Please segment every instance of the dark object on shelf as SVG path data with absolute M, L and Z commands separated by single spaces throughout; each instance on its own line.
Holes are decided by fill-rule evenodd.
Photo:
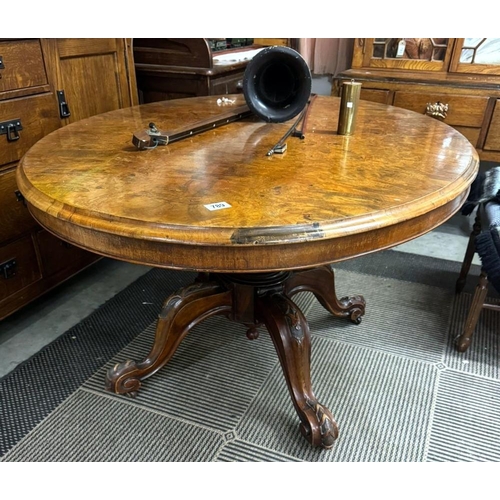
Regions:
M 227 48 L 235 48 L 248 46 L 253 44 L 255 39 L 251 38 L 227 38 Z
M 214 51 L 225 50 L 228 48 L 228 43 L 226 38 L 210 38 L 208 39 L 207 39 L 210 49 L 210 50 Z

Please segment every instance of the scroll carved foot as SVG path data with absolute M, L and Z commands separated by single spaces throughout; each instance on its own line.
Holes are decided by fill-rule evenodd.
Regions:
M 165 302 L 160 313 L 156 329 L 154 343 L 151 351 L 143 361 L 139 362 L 128 360 L 116 365 L 107 372 L 105 385 L 107 390 L 120 394 L 125 394 L 135 397 L 141 385 L 141 381 L 155 373 L 169 361 L 190 329 L 203 320 L 217 314 L 229 314 L 232 306 L 232 294 L 215 282 L 199 282 L 184 288 L 170 296 Z
M 365 313 L 366 302 L 362 296 L 358 295 L 350 297 L 337 298 L 335 290 L 334 277 L 334 272 L 330 266 L 322 266 L 317 268 L 303 271 L 296 272 L 287 282 L 285 286 L 285 294 L 290 297 L 299 292 L 306 291 L 312 292 L 323 307 L 332 314 L 338 317 L 346 317 L 356 324 L 361 323 L 362 317 Z
M 267 296 L 257 298 L 256 309 L 256 314 L 261 322 L 265 324 L 271 336 L 277 352 L 294 406 L 301 422 L 300 426 L 302 434 L 313 446 L 328 449 L 332 447 L 338 435 L 338 427 L 330 411 L 318 402 L 312 390 L 310 375 L 310 358 L 311 348 L 309 327 L 303 314 L 297 306 L 284 294 L 271 292 Z
M 307 401 L 308 411 L 312 409 L 312 413 L 308 416 L 308 422 L 313 422 L 313 425 L 307 426 L 301 423 L 300 428 L 302 435 L 312 444 L 327 449 L 331 449 L 339 434 L 337 425 L 331 413 L 327 408 L 316 402 Z M 317 444 L 313 441 L 315 438 L 313 429 L 318 429 L 316 438 L 320 437 L 321 441 Z

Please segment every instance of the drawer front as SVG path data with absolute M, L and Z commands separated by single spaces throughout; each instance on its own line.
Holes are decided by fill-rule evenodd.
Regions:
M 361 90 L 360 99 L 383 104 L 390 104 L 391 92 L 387 90 L 371 89 L 362 89 Z
M 0 122 L 4 123 L 9 122 L 15 123 L 20 122 L 22 129 L 17 132 L 4 133 L 8 131 L 5 124 L 3 131 L 0 126 L 0 165 L 7 163 L 18 161 L 28 150 L 33 145 L 40 139 L 60 126 L 60 121 L 57 107 L 54 96 L 48 93 L 46 94 L 41 94 L 15 99 L 0 101 Z
M 478 143 L 481 129 L 477 128 L 464 127 L 458 126 L 454 126 L 454 128 L 465 136 L 474 147 L 478 147 Z
M 84 261 L 98 258 L 97 254 L 93 254 L 68 243 L 54 236 L 45 230 L 37 231 L 36 235 L 44 277 L 51 276 L 65 269 L 82 267 Z
M 17 186 L 15 178 L 15 170 L 11 170 L 6 172 L 0 173 L 0 208 L 1 212 L 0 221 L 0 243 L 6 240 L 14 239 L 36 227 L 36 222 L 30 214 L 27 207 L 20 201 L 16 197 Z
M 209 95 L 207 78 L 196 75 L 184 75 L 172 74 L 150 75 L 146 73 L 137 73 L 137 84 L 144 103 L 154 102 L 158 101 Z
M 34 246 L 30 235 L 0 247 L 0 303 L 5 299 L 14 293 L 22 289 L 41 278 Z M 15 263 L 7 272 L 7 278 L 4 274 L 5 265 L 11 264 Z
M 47 84 L 47 79 L 39 39 L 31 40 L 4 41 L 0 42 L 0 58 L 3 62 L 0 65 L 0 92 L 27 88 Z
M 216 78 L 212 80 L 211 95 L 234 94 L 243 92 L 241 86 L 243 80 L 244 74 L 243 72 L 235 74 Z
M 452 94 L 425 93 L 397 91 L 395 96 L 394 105 L 400 107 L 420 113 L 425 114 L 428 102 L 432 104 L 439 102 L 444 104 L 448 104 L 448 110 L 446 118 L 442 121 L 450 125 L 481 128 L 488 101 L 488 97 L 474 96 L 468 96 Z

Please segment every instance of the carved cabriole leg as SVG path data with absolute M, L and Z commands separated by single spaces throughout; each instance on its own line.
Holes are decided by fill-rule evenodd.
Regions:
M 290 297 L 299 292 L 306 291 L 312 292 L 323 307 L 332 314 L 338 317 L 349 317 L 353 323 L 359 324 L 365 312 L 365 299 L 361 296 L 344 297 L 339 300 L 336 295 L 334 280 L 334 272 L 330 266 L 323 266 L 317 268 L 295 272 L 290 279 L 286 282 L 284 290 L 286 295 Z
M 312 445 L 328 449 L 332 447 L 338 435 L 338 427 L 329 410 L 318 402 L 312 391 L 310 375 L 310 356 L 311 352 L 310 333 L 306 319 L 300 310 L 291 300 L 281 293 L 277 292 L 272 292 L 256 299 L 256 317 L 267 327 L 276 348 L 293 403 L 301 421 L 301 432 Z
M 204 319 L 217 314 L 224 314 L 231 320 L 246 325 L 248 338 L 253 339 L 258 337 L 258 327 L 266 326 L 274 343 L 287 383 L 292 400 L 301 422 L 301 432 L 312 445 L 330 449 L 338 435 L 338 427 L 329 410 L 318 402 L 311 388 L 310 369 L 311 341 L 309 327 L 302 312 L 287 295 L 309 290 L 315 294 L 326 309 L 336 315 L 353 319 L 364 312 L 364 300 L 359 297 L 337 301 L 333 283 L 333 272 L 327 266 L 319 269 L 295 273 L 287 272 L 264 273 L 255 275 L 199 275 L 194 284 L 184 288 L 169 297 L 165 302 L 158 319 L 154 343 L 150 353 L 143 361 L 137 362 L 131 360 L 118 364 L 109 370 L 106 377 L 106 388 L 116 393 L 136 396 L 142 381 L 155 373 L 169 361 L 189 330 Z
M 479 234 L 481 230 L 481 219 L 480 214 L 481 206 L 478 206 L 475 221 L 473 225 L 473 229 L 470 235 L 467 248 L 461 268 L 459 276 L 456 283 L 456 292 L 459 293 L 462 291 L 465 285 L 467 276 L 475 253 L 475 239 Z
M 456 344 L 458 351 L 463 352 L 469 348 L 473 334 L 487 295 L 488 287 L 488 281 L 486 273 L 482 272 L 481 273 L 478 284 L 477 284 L 470 309 L 465 324 L 464 331 L 456 340 Z
M 217 314 L 229 314 L 232 308 L 232 294 L 216 282 L 201 282 L 184 288 L 172 295 L 166 300 L 160 313 L 156 329 L 154 344 L 151 351 L 143 361 L 137 362 L 129 360 L 118 364 L 109 370 L 106 376 L 106 388 L 115 393 L 135 396 L 140 387 L 142 380 L 152 375 L 166 364 L 173 355 L 183 339 L 190 329 L 203 320 Z

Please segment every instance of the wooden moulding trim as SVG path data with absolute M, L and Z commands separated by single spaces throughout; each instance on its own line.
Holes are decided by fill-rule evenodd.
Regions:
M 460 209 L 469 193 L 466 189 L 461 195 L 445 204 L 419 216 L 387 226 L 360 233 L 329 239 L 319 239 L 291 244 L 259 245 L 243 246 L 239 245 L 227 246 L 203 246 L 139 239 L 116 234 L 106 233 L 75 225 L 70 222 L 58 219 L 29 204 L 30 212 L 40 224 L 53 234 L 80 247 L 104 256 L 140 264 L 172 269 L 211 272 L 262 272 L 289 269 L 302 269 L 336 262 L 388 248 L 403 243 L 426 233 L 444 222 Z
M 48 197 L 33 187 L 22 170 L 22 159 L 17 171 L 16 181 L 20 190 L 29 202 L 33 214 L 45 212 L 51 220 L 55 219 L 74 227 L 74 231 L 88 229 L 95 233 L 138 240 L 197 247 L 207 245 L 220 248 L 228 246 L 268 246 L 284 244 L 297 244 L 313 240 L 327 240 L 343 238 L 395 226 L 412 218 L 423 216 L 429 212 L 456 199 L 465 199 L 471 184 L 477 173 L 476 166 L 479 160 L 475 153 L 466 172 L 453 183 L 447 187 L 446 194 L 440 197 L 438 191 L 415 201 L 398 206 L 396 210 L 373 212 L 363 216 L 340 219 L 333 222 L 315 222 L 308 225 L 294 225 L 278 227 L 232 228 L 218 227 L 168 225 L 120 218 L 67 206 Z M 49 230 L 53 224 L 46 222 Z M 41 215 L 35 217 L 40 220 Z
M 407 71 L 400 73 L 395 77 L 393 72 L 385 70 L 381 68 L 372 68 L 368 69 L 355 69 L 347 70 L 337 76 L 336 79 L 353 79 L 370 82 L 377 81 L 385 83 L 402 84 L 418 84 L 426 86 L 435 86 L 439 87 L 444 86 L 453 89 L 453 87 L 459 88 L 481 90 L 491 90 L 499 92 L 500 76 L 486 75 L 452 73 L 452 74 L 433 71 Z
M 243 71 L 249 61 L 243 61 L 241 62 L 233 62 L 225 64 L 218 64 L 211 68 L 201 67 L 166 66 L 155 64 L 135 64 L 135 69 L 138 74 L 143 75 L 149 75 L 156 76 L 169 75 L 173 74 L 211 76 L 217 75 L 220 73 L 225 73 L 229 70 L 238 70 Z

